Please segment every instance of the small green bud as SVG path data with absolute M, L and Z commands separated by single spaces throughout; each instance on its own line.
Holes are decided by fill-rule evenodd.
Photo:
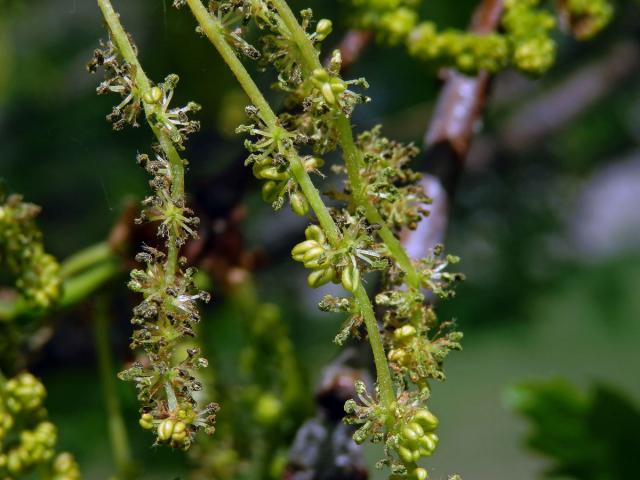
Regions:
M 306 264 L 306 262 L 310 262 L 317 259 L 326 253 L 324 248 L 320 246 L 316 246 L 316 247 L 311 248 L 306 251 L 303 257 L 303 260 Z
M 434 433 L 430 433 L 420 437 L 419 442 L 420 444 L 429 454 L 435 450 L 438 442 L 438 436 Z
M 347 87 L 345 83 L 341 80 L 337 78 L 333 78 L 330 84 L 332 92 L 336 94 L 340 94 L 346 91 Z
M 307 278 L 308 285 L 312 288 L 316 288 L 325 284 L 333 280 L 335 276 L 335 270 L 331 267 L 327 268 L 313 271 Z
M 143 98 L 144 102 L 148 104 L 155 104 L 160 102 L 162 98 L 163 94 L 162 89 L 156 86 L 154 86 L 149 90 L 144 93 Z
M 330 76 L 328 72 L 324 69 L 320 68 L 314 70 L 312 74 L 314 79 L 315 79 L 320 82 L 327 82 L 330 80 Z
M 324 166 L 325 162 L 323 158 L 317 157 L 308 157 L 304 162 L 304 166 L 305 170 L 309 172 L 320 168 Z
M 425 431 L 430 432 L 436 429 L 439 422 L 437 418 L 433 413 L 426 409 L 419 409 L 413 417 L 411 421 L 419 423 L 423 427 Z
M 315 240 L 321 244 L 326 242 L 326 238 L 323 231 L 320 226 L 314 225 L 310 225 L 312 226 L 307 227 L 305 231 L 305 237 L 310 240 Z
M 410 325 L 405 325 L 396 329 L 394 332 L 394 337 L 398 340 L 402 340 L 407 339 L 416 335 L 417 331 L 416 331 L 415 327 L 414 327 Z
M 333 27 L 331 20 L 327 19 L 321 19 L 318 23 L 316 27 L 316 38 L 321 41 L 331 34 Z
M 176 422 L 172 419 L 169 418 L 162 421 L 159 426 L 157 431 L 158 439 L 163 442 L 168 441 L 171 437 L 173 433 Z
M 413 471 L 412 475 L 415 480 L 426 480 L 428 477 L 428 473 L 426 469 L 422 468 L 417 468 Z
M 142 428 L 147 429 L 151 429 L 153 426 L 153 416 L 148 413 L 144 413 L 139 420 L 139 423 Z
M 265 168 L 258 169 L 255 173 L 256 177 L 260 179 L 271 180 L 275 180 L 280 181 L 289 179 L 289 173 L 286 171 L 280 171 L 275 167 L 263 167 Z
M 397 363 L 403 363 L 406 357 L 406 353 L 404 350 L 400 349 L 393 349 L 389 351 L 388 356 L 389 361 Z
M 171 442 L 173 446 L 184 444 L 184 443 L 187 438 L 187 427 L 185 423 L 181 421 L 176 422 L 171 435 Z
M 264 201 L 269 202 L 274 202 L 278 197 L 280 193 L 279 183 L 275 181 L 268 181 L 263 184 L 262 189 L 262 197 Z
M 402 437 L 406 440 L 410 442 L 416 441 L 419 437 L 418 433 L 413 429 L 412 430 L 411 425 L 407 426 L 405 426 L 402 430 Z
M 415 422 L 412 422 L 407 426 L 411 429 L 416 433 L 417 437 L 421 437 L 425 434 L 424 430 L 421 426 L 421 425 Z
M 291 252 L 292 258 L 297 261 L 303 261 L 305 254 L 309 251 L 316 248 L 322 248 L 319 243 L 315 240 L 307 240 L 296 245 L 295 245 Z
M 397 450 L 400 457 L 402 461 L 406 463 L 410 463 L 414 461 L 414 458 L 413 451 L 405 447 L 401 446 L 399 446 Z
M 324 98 L 329 105 L 335 105 L 336 103 L 336 98 L 333 91 L 331 84 L 327 83 L 323 83 L 321 88 L 322 94 Z
M 351 265 L 343 269 L 341 276 L 341 281 L 342 285 L 347 291 L 354 292 L 359 288 L 360 284 L 360 273 L 358 268 Z
M 290 195 L 290 201 L 291 207 L 293 212 L 300 216 L 306 216 L 309 211 L 309 204 L 305 196 L 301 193 L 297 192 Z

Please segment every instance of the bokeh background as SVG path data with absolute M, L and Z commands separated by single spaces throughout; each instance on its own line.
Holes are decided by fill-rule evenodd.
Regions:
M 637 409 L 640 404 L 640 112 L 640 12 L 637 2 L 619 1 L 615 23 L 596 39 L 582 44 L 560 35 L 558 64 L 540 80 L 508 72 L 498 75 L 455 199 L 447 240 L 447 250 L 460 256 L 467 279 L 454 299 L 439 306 L 440 318 L 455 318 L 465 333 L 464 352 L 451 355 L 446 369 L 448 380 L 434 388 L 432 404 L 441 421 L 441 445 L 429 463 L 433 479 L 456 473 L 473 480 L 539 478 L 551 463 L 524 442 L 532 424 L 516 412 L 515 384 L 564 379 L 585 393 L 604 385 Z M 135 153 L 146 149 L 151 137 L 145 128 L 114 133 L 104 118 L 116 99 L 94 95 L 99 77 L 87 74 L 85 66 L 104 31 L 96 4 L 88 0 L 0 0 L 0 174 L 12 189 L 43 208 L 40 220 L 48 249 L 60 259 L 105 238 L 129 202 L 142 199 L 148 186 L 145 174 L 135 163 Z M 179 73 L 178 103 L 194 100 L 202 105 L 202 130 L 190 141 L 188 187 L 196 203 L 214 217 L 225 208 L 240 186 L 212 181 L 242 157 L 242 138 L 234 133 L 244 99 L 212 46 L 193 33 L 194 24 L 187 11 L 175 12 L 168 0 L 138 1 L 117 1 L 125 25 L 134 37 L 149 75 L 158 80 L 171 72 Z M 49 388 L 48 408 L 60 431 L 60 446 L 75 452 L 87 479 L 107 478 L 112 471 L 105 413 L 92 340 L 91 317 L 83 307 L 54 316 L 55 335 L 31 365 Z M 242 223 L 247 249 L 260 252 L 256 276 L 261 299 L 281 305 L 312 390 L 321 369 L 339 350 L 331 343 L 342 319 L 323 314 L 314 307 L 323 293 L 305 288 L 304 273 L 286 255 L 305 223 L 286 210 L 275 214 L 259 199 L 259 185 L 250 182 L 243 196 L 247 214 Z M 441 85 L 435 68 L 410 59 L 403 50 L 371 46 L 349 74 L 368 78 L 372 103 L 357 110 L 355 122 L 360 129 L 383 123 L 387 136 L 420 145 Z M 144 479 L 187 477 L 184 455 L 150 447 L 150 438 L 137 427 L 137 404 L 132 386 L 118 383 L 136 457 L 144 467 Z M 213 284 L 213 300 L 202 325 L 222 366 L 233 347 L 234 318 Z M 127 359 L 129 297 L 124 274 L 109 287 L 115 304 L 110 332 L 117 367 Z M 423 14 L 443 25 L 466 28 L 474 0 L 429 0 Z M 312 4 L 317 15 L 335 19 L 334 43 L 345 29 L 346 4 L 332 0 L 293 2 L 294 6 Z M 612 421 L 638 426 L 614 413 Z M 265 88 L 273 80 L 268 75 L 260 78 Z M 367 454 L 373 460 L 380 452 L 373 447 Z

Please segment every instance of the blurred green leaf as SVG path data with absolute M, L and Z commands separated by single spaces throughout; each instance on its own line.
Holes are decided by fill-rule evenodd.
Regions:
M 523 384 L 512 388 L 508 393 L 507 399 L 510 406 L 530 422 L 531 429 L 527 438 L 527 445 L 535 451 L 544 455 L 552 461 L 552 465 L 546 472 L 546 478 L 567 477 L 583 480 L 628 480 L 637 477 L 640 467 L 640 435 L 640 410 L 622 393 L 605 386 L 596 386 L 587 396 L 564 381 L 557 380 L 546 383 Z

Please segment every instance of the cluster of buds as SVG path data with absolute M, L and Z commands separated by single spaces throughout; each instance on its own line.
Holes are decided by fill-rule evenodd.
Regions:
M 429 331 L 420 331 L 413 326 L 408 324 L 395 329 L 389 339 L 390 347 L 388 358 L 392 369 L 401 376 L 406 377 L 420 388 L 428 388 L 427 380 L 431 378 L 438 380 L 444 380 L 443 365 L 444 360 L 452 350 L 461 350 L 462 333 L 448 330 L 453 326 L 450 322 L 445 322 L 440 325 L 436 334 L 428 335 Z
M 200 126 L 199 121 L 189 120 L 189 114 L 194 113 L 200 110 L 200 106 L 194 102 L 189 102 L 186 106 L 170 108 L 170 103 L 180 77 L 174 74 L 168 75 L 163 82 L 144 91 L 140 87 L 136 80 L 136 67 L 131 65 L 124 61 L 115 45 L 110 39 L 106 44 L 101 42 L 101 48 L 95 50 L 93 58 L 87 66 L 88 72 L 95 73 L 99 68 L 103 68 L 105 75 L 105 79 L 97 88 L 97 94 L 118 93 L 123 99 L 118 105 L 114 106 L 112 111 L 106 118 L 112 123 L 115 130 L 121 130 L 127 125 L 137 127 L 139 114 L 144 109 L 150 123 L 167 134 L 176 147 L 180 150 L 184 149 L 184 143 L 189 135 L 199 130 Z
M 331 248 L 327 241 L 324 233 L 320 227 L 313 225 L 305 229 L 305 234 L 306 240 L 298 244 L 293 248 L 291 253 L 294 260 L 303 263 L 305 267 L 312 270 L 307 279 L 308 285 L 313 288 L 319 287 L 336 279 L 337 273 L 335 268 L 332 263 L 332 253 Z
M 137 158 L 139 164 L 143 166 L 152 177 L 149 183 L 155 194 L 145 198 L 142 203 L 143 207 L 140 217 L 136 219 L 137 224 L 146 221 L 158 222 L 158 234 L 168 240 L 171 233 L 180 246 L 184 244 L 188 238 L 198 238 L 199 218 L 193 215 L 193 211 L 186 206 L 183 198 L 176 198 L 172 195 L 173 175 L 170 164 L 161 149 L 155 147 L 155 157 L 153 161 L 147 154 L 139 154 Z
M 7 381 L 3 388 L 4 397 L 3 400 L 8 410 L 13 414 L 20 414 L 21 412 L 36 411 L 41 407 L 46 396 L 46 391 L 43 384 L 39 381 L 30 373 L 23 373 Z
M 61 280 L 59 272 L 59 265 L 55 258 L 45 252 L 41 231 L 37 227 L 35 220 L 40 211 L 38 206 L 24 202 L 22 197 L 18 195 L 11 195 L 5 198 L 4 194 L 0 191 L 0 267 L 4 267 L 15 279 L 15 287 L 32 308 L 46 310 L 52 308 L 61 296 Z
M 170 104 L 176 87 L 179 81 L 178 75 L 174 74 L 169 74 L 163 82 L 144 92 L 143 97 L 144 103 L 149 106 L 153 106 L 151 117 L 151 121 L 159 128 L 163 130 L 180 150 L 184 150 L 184 143 L 188 136 L 200 130 L 200 125 L 199 121 L 189 119 L 189 114 L 196 113 L 201 109 L 200 105 L 194 102 L 188 102 L 186 106 L 170 108 Z
M 218 408 L 218 404 L 210 404 L 205 408 L 199 411 L 195 411 L 192 404 L 186 402 L 176 407 L 173 411 L 165 412 L 164 418 L 156 418 L 153 412 L 144 412 L 139 419 L 139 423 L 142 428 L 149 430 L 156 429 L 157 444 L 167 444 L 174 448 L 188 449 L 191 445 L 194 433 L 197 429 L 202 428 L 208 435 L 212 435 L 215 430 L 214 424 L 215 418 Z
M 424 408 L 416 411 L 407 424 L 403 426 L 399 436 L 397 449 L 400 457 L 405 463 L 416 462 L 419 458 L 429 456 L 433 453 L 438 442 L 438 437 L 434 432 L 438 425 L 438 419 L 428 409 Z
M 54 480 L 77 480 L 81 477 L 74 457 L 67 453 L 56 455 L 55 449 L 57 437 L 56 427 L 47 420 L 47 411 L 42 407 L 46 392 L 42 383 L 29 373 L 22 373 L 0 385 L 0 477 L 7 480 L 12 480 L 27 474 L 36 469 L 49 472 Z
M 280 125 L 270 128 L 259 119 L 257 110 L 253 107 L 247 107 L 247 113 L 255 123 L 238 127 L 237 131 L 249 134 L 254 140 L 246 139 L 245 145 L 250 154 L 245 163 L 252 166 L 253 173 L 256 178 L 265 182 L 262 187 L 262 195 L 264 200 L 272 204 L 273 208 L 277 210 L 282 207 L 287 196 L 293 212 L 301 216 L 305 216 L 309 213 L 310 205 L 294 179 L 286 155 L 291 149 L 295 143 L 300 143 L 307 140 L 300 135 L 293 135 Z M 302 159 L 302 163 L 305 170 L 310 173 L 319 173 L 319 169 L 324 165 L 324 160 L 316 156 L 307 156 Z
M 374 442 L 385 442 L 386 457 L 380 464 L 390 466 L 392 471 L 391 479 L 425 480 L 428 476 L 427 471 L 415 464 L 421 458 L 431 456 L 435 450 L 438 443 L 438 437 L 435 431 L 438 425 L 438 419 L 430 410 L 420 405 L 424 399 L 411 395 L 406 392 L 400 394 L 394 403 L 386 406 L 369 394 L 363 382 L 356 382 L 355 388 L 360 402 L 349 400 L 345 405 L 346 421 L 351 424 L 360 425 L 353 438 L 359 444 L 369 439 Z
M 509 45 L 507 40 L 503 35 L 497 34 L 478 35 L 464 31 L 451 30 L 439 31 L 435 23 L 428 21 L 424 21 L 417 25 L 410 33 L 407 38 L 407 45 L 409 54 L 422 60 L 454 65 L 459 71 L 473 73 L 479 70 L 495 72 L 500 70 L 508 64 L 509 54 Z
M 556 27 L 556 20 L 550 13 L 536 8 L 541 0 L 506 0 L 505 9 L 502 20 L 502 24 L 507 33 L 512 52 L 512 62 L 521 71 L 535 75 L 539 75 L 545 72 L 553 65 L 556 55 L 556 46 L 554 41 L 551 37 L 551 31 Z
M 350 0 L 357 9 L 352 20 L 358 27 L 375 30 L 379 39 L 391 45 L 405 43 L 411 55 L 422 60 L 455 67 L 464 73 L 475 73 L 481 70 L 496 72 L 510 66 L 530 75 L 539 75 L 548 70 L 555 60 L 556 47 L 551 35 L 556 23 L 551 13 L 539 8 L 541 0 L 506 0 L 501 33 L 479 34 L 453 29 L 439 30 L 435 23 L 428 21 L 419 22 L 416 8 L 419 1 L 385 0 Z M 589 39 L 598 33 L 611 21 L 613 10 L 610 0 L 558 0 L 557 6 L 561 18 L 577 39 Z
M 114 106 L 111 113 L 107 115 L 107 120 L 112 123 L 115 130 L 121 130 L 127 125 L 138 126 L 137 119 L 143 107 L 142 100 L 135 86 L 135 68 L 120 59 L 119 53 L 111 40 L 105 43 L 101 41 L 100 48 L 96 49 L 93 57 L 86 67 L 89 72 L 94 73 L 100 68 L 104 68 L 105 78 L 99 85 L 96 90 L 99 95 L 113 93 L 120 95 L 123 99 L 118 105 Z
M 343 80 L 339 74 L 342 62 L 340 51 L 334 50 L 328 69 L 321 68 L 315 69 L 312 73 L 307 84 L 302 89 L 304 109 L 319 115 L 335 112 L 342 112 L 345 116 L 350 117 L 356 105 L 369 102 L 370 98 L 355 91 L 353 87 L 368 88 L 368 84 L 364 78 L 360 78 L 352 80 Z
M 428 214 L 427 205 L 431 203 L 419 182 L 421 175 L 408 167 L 411 162 L 420 152 L 413 144 L 406 145 L 388 139 L 381 135 L 381 126 L 376 126 L 372 130 L 364 132 L 357 137 L 357 145 L 363 155 L 364 165 L 360 172 L 360 177 L 366 189 L 367 198 L 371 204 L 375 205 L 388 226 L 392 228 L 395 232 L 399 232 L 402 228 L 415 229 L 419 221 Z M 342 166 L 336 166 L 332 169 L 337 173 L 345 174 L 347 169 Z M 347 179 L 344 188 L 345 193 L 352 192 L 352 187 Z

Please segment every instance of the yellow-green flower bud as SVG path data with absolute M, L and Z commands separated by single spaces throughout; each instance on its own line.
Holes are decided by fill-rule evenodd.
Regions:
M 425 431 L 430 432 L 436 429 L 439 422 L 436 416 L 430 411 L 426 409 L 419 409 L 413 417 L 411 421 L 419 423 L 423 427 Z
M 416 480 L 426 480 L 428 477 L 428 473 L 426 469 L 422 468 L 416 468 L 412 473 L 412 477 Z
M 333 91 L 332 86 L 331 84 L 327 83 L 323 83 L 321 89 L 322 94 L 326 102 L 330 105 L 335 105 L 336 103 L 336 98 Z
M 289 173 L 286 171 L 280 171 L 275 167 L 263 167 L 265 168 L 258 169 L 255 173 L 256 177 L 260 179 L 271 180 L 275 180 L 280 181 L 289 179 Z
M 316 27 L 316 38 L 321 41 L 331 34 L 333 26 L 331 20 L 327 19 L 321 19 L 318 23 Z
M 262 189 L 262 198 L 267 202 L 274 202 L 278 197 L 280 193 L 281 189 L 279 188 L 280 184 L 275 181 L 268 181 L 263 184 Z
M 169 418 L 162 421 L 158 427 L 157 434 L 159 440 L 163 442 L 168 441 L 171 437 L 173 433 L 176 422 L 172 419 Z
M 414 326 L 409 325 L 405 325 L 401 327 L 394 330 L 394 337 L 398 340 L 405 340 L 416 335 L 417 332 Z
M 341 276 L 341 281 L 342 285 L 347 291 L 354 292 L 359 288 L 360 284 L 360 273 L 358 268 L 351 265 L 343 269 Z
M 310 225 L 312 226 L 307 227 L 305 231 L 305 237 L 310 240 L 315 240 L 321 244 L 326 242 L 326 238 L 323 231 L 320 226 L 314 225 Z
M 327 268 L 313 271 L 307 278 L 308 285 L 312 288 L 316 288 L 325 284 L 333 280 L 335 276 L 335 270 L 331 267 Z
M 153 428 L 153 417 L 152 415 L 148 413 L 144 413 L 139 420 L 139 423 L 141 427 L 145 429 L 149 429 Z
M 290 195 L 290 201 L 291 207 L 293 212 L 300 216 L 306 216 L 309 211 L 309 204 L 305 196 L 301 193 L 297 192 Z
M 295 246 L 294 247 L 291 252 L 292 258 L 297 261 L 303 261 L 305 254 L 310 250 L 316 248 L 322 248 L 319 243 L 315 240 L 307 240 L 300 243 Z
M 330 80 L 330 76 L 328 72 L 324 69 L 320 68 L 314 70 L 312 74 L 314 79 L 321 82 L 327 82 Z
M 162 98 L 163 94 L 161 87 L 154 86 L 149 90 L 144 93 L 143 98 L 144 102 L 150 104 L 155 104 L 160 102 Z

